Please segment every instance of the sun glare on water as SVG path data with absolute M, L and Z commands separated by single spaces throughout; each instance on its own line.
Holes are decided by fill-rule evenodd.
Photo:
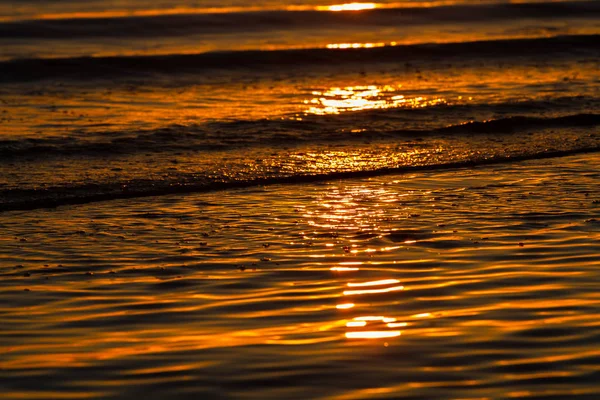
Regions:
M 360 111 L 377 109 L 400 108 L 420 108 L 433 106 L 446 103 L 446 100 L 442 98 L 427 98 L 422 96 L 408 97 L 400 94 L 401 86 L 387 86 L 367 85 L 369 86 L 335 87 L 324 90 L 312 91 L 312 99 L 305 99 L 304 104 L 308 107 L 304 110 L 306 114 L 324 115 L 339 114 L 343 112 Z
M 317 10 L 322 11 L 356 11 L 374 9 L 378 6 L 374 3 L 354 3 L 338 4 L 339 5 L 321 6 L 317 7 Z
M 384 47 L 386 43 L 380 42 L 376 43 L 337 43 L 327 44 L 326 48 L 331 49 L 350 49 L 367 48 Z

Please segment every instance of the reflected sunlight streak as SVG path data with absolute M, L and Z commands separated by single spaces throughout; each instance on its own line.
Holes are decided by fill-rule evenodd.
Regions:
M 344 112 L 370 110 L 377 109 L 400 108 L 422 108 L 442 104 L 446 104 L 446 100 L 442 98 L 433 98 L 429 99 L 422 96 L 409 98 L 397 93 L 401 89 L 401 85 L 394 86 L 390 85 L 381 86 L 373 85 L 364 86 L 332 87 L 324 91 L 313 91 L 311 94 L 316 97 L 309 100 L 304 100 L 304 103 L 310 107 L 304 113 L 319 115 L 324 115 L 339 114 Z M 362 48 L 379 47 L 385 45 L 382 43 L 355 43 L 347 44 L 331 44 L 326 47 L 331 48 L 342 49 L 351 48 Z
M 345 337 L 353 339 L 372 339 L 387 338 L 396 337 L 401 335 L 401 331 L 361 331 L 359 332 L 346 332 Z
M 332 266 L 331 271 L 358 271 L 359 269 L 360 268 L 352 267 L 333 267 Z
M 355 3 L 350 3 L 334 5 L 326 6 L 318 6 L 317 9 L 319 11 L 332 11 L 336 12 L 343 11 L 359 11 L 364 10 L 375 9 L 378 5 L 375 3 L 363 3 L 353 2 Z
M 432 316 L 431 313 L 420 313 L 422 314 L 417 314 L 412 316 L 412 318 L 427 318 Z
M 399 280 L 395 279 L 385 279 L 387 280 L 382 280 L 366 282 L 358 283 L 348 283 L 347 286 L 352 287 L 356 287 L 373 286 L 382 285 L 395 284 L 400 282 Z
M 354 290 L 348 290 L 343 292 L 343 294 L 347 296 L 352 295 L 372 294 L 381 293 L 391 292 L 396 291 L 403 290 L 405 286 L 395 286 L 393 287 L 381 289 L 376 289 Z
M 408 326 L 408 323 L 404 322 L 399 322 L 401 323 L 389 323 L 386 325 L 390 328 L 393 328 L 404 327 Z
M 358 317 L 354 318 L 354 320 L 361 321 L 382 321 L 385 323 L 391 323 L 396 321 L 396 318 L 391 317 L 377 316 L 367 316 L 363 317 Z
M 349 321 L 351 322 L 347 322 L 346 325 L 348 327 L 363 327 L 367 325 L 367 322 L 365 321 Z
M 347 49 L 368 48 L 383 47 L 387 44 L 383 42 L 379 42 L 375 43 L 332 43 L 325 46 L 329 49 Z

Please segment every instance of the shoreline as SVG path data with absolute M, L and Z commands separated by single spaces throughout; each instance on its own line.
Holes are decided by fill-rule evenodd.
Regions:
M 173 195 L 181 195 L 242 189 L 268 185 L 297 184 L 307 184 L 332 181 L 343 179 L 355 179 L 413 173 L 418 172 L 441 172 L 454 169 L 461 170 L 471 168 L 491 166 L 499 164 L 512 163 L 559 158 L 600 152 L 600 147 L 550 151 L 541 154 L 496 156 L 485 159 L 460 161 L 429 165 L 402 166 L 395 168 L 388 167 L 372 170 L 364 170 L 344 172 L 330 172 L 322 174 L 285 176 L 268 178 L 257 178 L 247 181 L 215 182 L 195 184 L 190 183 L 174 186 L 170 185 L 162 188 L 146 188 L 141 191 L 128 187 L 117 192 L 89 194 L 84 197 L 67 197 L 59 199 L 45 198 L 0 204 L 0 214 L 15 211 L 29 211 L 39 209 L 51 209 L 64 206 L 81 205 L 99 202 Z M 34 197 L 44 192 L 40 190 L 29 190 L 28 196 Z
M 591 398 L 597 389 L 600 297 L 597 293 L 600 228 L 600 162 L 594 153 L 566 157 L 492 165 L 469 170 L 432 171 L 295 185 L 277 185 L 219 192 L 163 196 L 3 214 L 0 226 L 6 234 L 0 241 L 0 321 L 4 329 L 0 339 L 2 378 L 6 398 L 86 396 L 93 398 L 162 397 L 247 398 L 408 398 L 507 397 L 508 393 L 526 392 L 538 399 L 566 396 L 576 399 Z

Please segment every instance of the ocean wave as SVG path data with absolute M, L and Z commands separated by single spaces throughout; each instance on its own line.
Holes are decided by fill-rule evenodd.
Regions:
M 8 39 L 23 38 L 38 38 L 42 39 L 55 38 L 65 39 L 91 37 L 143 37 L 176 36 L 199 34 L 208 34 L 212 35 L 251 32 L 270 32 L 276 30 L 285 30 L 320 29 L 333 26 L 339 29 L 361 27 L 386 27 L 448 23 L 477 23 L 519 19 L 542 18 L 594 18 L 600 16 L 600 4 L 595 1 L 574 1 L 572 2 L 524 3 L 509 3 L 420 7 L 377 8 L 360 11 L 358 19 L 356 13 L 332 12 L 324 12 L 316 10 L 290 11 L 285 10 L 218 13 L 199 13 L 139 16 L 96 17 L 30 20 L 24 21 L 12 21 L 0 23 L 0 38 Z
M 147 179 L 106 183 L 71 184 L 66 186 L 47 187 L 36 189 L 0 189 L 0 212 L 29 210 L 41 208 L 52 208 L 67 205 L 74 205 L 100 201 L 203 192 L 280 184 L 302 184 L 322 181 L 372 177 L 384 175 L 475 167 L 502 163 L 517 162 L 569 156 L 579 154 L 600 152 L 600 146 L 589 146 L 560 150 L 548 150 L 537 152 L 527 152 L 517 155 L 495 155 L 462 160 L 418 165 L 406 165 L 366 170 L 338 171 L 311 174 L 305 173 L 298 173 L 290 175 L 252 176 L 245 179 L 217 179 L 213 177 L 194 174 L 193 178 L 185 181 L 164 179 L 160 180 Z
M 395 115 L 407 111 L 388 109 L 360 113 L 362 120 L 372 120 L 375 128 L 361 130 L 359 135 L 349 135 L 348 131 L 355 125 L 356 116 L 350 115 L 325 118 L 316 116 L 300 121 L 290 119 L 222 121 L 187 126 L 175 125 L 154 130 L 134 132 L 104 132 L 90 140 L 72 136 L 0 140 L 0 155 L 5 162 L 27 157 L 84 156 L 124 155 L 146 152 L 160 153 L 182 151 L 200 151 L 231 150 L 242 147 L 267 145 L 272 146 L 320 142 L 328 143 L 360 141 L 401 137 L 414 139 L 434 135 L 490 134 L 503 135 L 552 128 L 575 127 L 591 127 L 600 125 L 600 114 L 582 113 L 549 117 L 517 115 L 481 121 L 470 121 L 447 125 L 418 129 L 404 127 L 400 129 L 388 128 L 402 124 L 392 120 Z M 473 106 L 438 106 L 438 113 L 451 113 L 465 108 L 472 112 L 477 112 Z M 533 109 L 535 101 L 497 105 L 496 109 L 519 107 Z M 435 109 L 426 111 L 433 118 L 436 113 Z M 387 115 L 387 122 L 380 122 Z M 484 104 L 483 108 L 492 108 Z
M 321 48 L 262 51 L 237 51 L 146 56 L 84 57 L 53 59 L 23 59 L 0 62 L 0 82 L 11 83 L 21 81 L 36 81 L 46 79 L 69 79 L 74 80 L 129 78 L 142 78 L 156 73 L 174 75 L 190 73 L 199 73 L 217 70 L 242 70 L 246 69 L 266 71 L 318 66 L 361 65 L 381 63 L 402 63 L 421 60 L 426 61 L 469 59 L 508 61 L 512 58 L 523 57 L 534 57 L 538 60 L 549 58 L 574 56 L 591 57 L 600 57 L 600 35 L 565 35 L 543 38 L 488 40 L 469 42 L 402 45 L 367 48 L 332 49 Z

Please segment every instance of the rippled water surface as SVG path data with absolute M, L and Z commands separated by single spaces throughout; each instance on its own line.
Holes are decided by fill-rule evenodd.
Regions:
M 600 399 L 600 242 L 600 3 L 596 1 L 417 0 L 358 2 L 307 0 L 88 0 L 0 0 L 0 399 L 425 399 Z
M 139 398 L 334 399 L 392 398 L 429 399 L 595 399 L 600 390 L 600 270 L 600 159 L 594 154 L 484 167 L 297 185 L 278 185 L 210 193 L 116 201 L 25 212 L 6 212 L 0 216 L 0 384 L 4 398 Z

